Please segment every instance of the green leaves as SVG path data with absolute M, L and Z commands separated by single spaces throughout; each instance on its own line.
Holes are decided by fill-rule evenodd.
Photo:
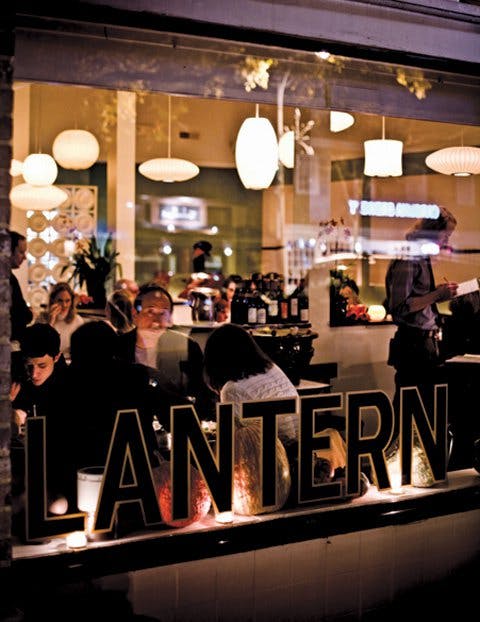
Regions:
M 85 238 L 78 240 L 75 251 L 72 257 L 71 264 L 75 269 L 69 280 L 75 280 L 81 288 L 88 281 L 94 279 L 101 282 L 105 282 L 114 277 L 117 269 L 121 277 L 122 271 L 121 265 L 117 260 L 119 254 L 114 248 L 112 236 L 109 233 L 103 245 L 99 244 L 96 236 L 94 234 L 89 240 Z M 71 266 L 67 265 L 62 270 L 61 275 Z

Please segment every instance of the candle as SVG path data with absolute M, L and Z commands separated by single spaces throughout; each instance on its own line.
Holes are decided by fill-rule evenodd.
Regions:
M 68 548 L 73 549 L 79 549 L 87 547 L 87 539 L 85 533 L 81 531 L 76 531 L 67 535 L 66 540 L 66 544 Z
M 227 511 L 223 512 L 216 512 L 215 515 L 215 521 L 219 523 L 224 524 L 232 523 L 233 521 L 233 512 L 231 511 Z
M 95 520 L 95 514 L 101 488 L 103 479 L 104 467 L 88 467 L 81 469 L 77 472 L 77 503 L 78 509 L 87 513 L 87 530 L 90 535 L 93 531 Z

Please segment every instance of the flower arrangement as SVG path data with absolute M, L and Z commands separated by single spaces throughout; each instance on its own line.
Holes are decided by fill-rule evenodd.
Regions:
M 76 246 L 69 265 L 65 266 L 62 271 L 62 274 L 72 266 L 74 269 L 69 280 L 74 280 L 81 288 L 85 283 L 88 293 L 93 299 L 95 305 L 102 308 L 105 304 L 106 292 L 106 284 L 109 280 L 114 278 L 117 270 L 119 271 L 120 277 L 122 272 L 121 265 L 117 260 L 119 253 L 114 250 L 112 236 L 110 233 L 105 240 L 102 247 L 94 234 L 91 238 L 81 238 L 76 242 Z

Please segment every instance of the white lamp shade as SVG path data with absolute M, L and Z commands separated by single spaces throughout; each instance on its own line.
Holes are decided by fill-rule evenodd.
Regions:
M 34 186 L 25 183 L 14 186 L 11 191 L 9 197 L 13 206 L 25 210 L 49 210 L 58 207 L 68 199 L 68 194 L 62 189 L 56 186 L 51 185 L 47 186 Z
M 450 147 L 438 150 L 428 155 L 425 160 L 426 165 L 437 172 L 447 175 L 462 176 L 467 176 L 480 173 L 480 148 L 467 146 L 458 146 L 456 147 Z
M 368 140 L 364 142 L 365 156 L 364 175 L 369 176 L 387 177 L 391 176 L 394 177 L 403 175 L 402 164 L 402 158 L 403 142 L 398 140 L 384 139 L 377 139 L 375 140 Z
M 291 130 L 286 132 L 280 137 L 278 145 L 279 151 L 279 157 L 280 161 L 285 167 L 290 169 L 294 168 L 295 154 L 295 134 L 293 130 Z
M 9 171 L 11 176 L 14 177 L 21 175 L 23 171 L 23 162 L 20 161 L 16 159 L 12 159 L 10 167 L 10 171 Z
M 241 181 L 246 188 L 255 190 L 268 188 L 272 182 L 278 168 L 279 154 L 277 138 L 273 126 L 267 118 L 259 117 L 251 117 L 244 120 L 237 135 L 235 153 L 236 166 Z
M 55 159 L 64 169 L 82 170 L 90 168 L 98 159 L 100 150 L 98 141 L 93 134 L 85 130 L 75 129 L 71 130 L 65 130 L 58 134 L 53 143 L 52 150 Z
M 386 308 L 382 305 L 370 305 L 367 312 L 371 322 L 376 322 L 383 321 L 386 316 Z
M 48 186 L 54 183 L 58 174 L 58 167 L 53 157 L 47 154 L 39 153 L 35 153 L 27 156 L 25 160 L 24 160 L 22 173 L 26 183 L 35 186 Z
M 343 131 L 353 125 L 355 118 L 350 114 L 345 112 L 335 111 L 330 111 L 330 131 L 334 133 L 338 132 Z
M 185 181 L 194 177 L 199 173 L 199 167 L 193 163 L 184 159 L 174 158 L 155 158 L 146 161 L 139 165 L 138 169 L 141 174 L 149 179 L 156 181 L 171 182 L 176 182 Z

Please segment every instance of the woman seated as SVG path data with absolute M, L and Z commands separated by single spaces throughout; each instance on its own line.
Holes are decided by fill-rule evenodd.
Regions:
M 208 337 L 205 348 L 205 372 L 208 383 L 219 395 L 221 403 L 233 403 L 234 415 L 239 419 L 242 402 L 292 397 L 297 397 L 298 391 L 286 375 L 261 349 L 248 331 L 235 324 L 224 324 L 213 331 Z M 286 446 L 298 438 L 298 421 L 295 415 L 286 414 L 278 416 L 278 436 Z
M 222 292 L 219 298 L 215 302 L 215 320 L 218 322 L 227 322 L 231 321 L 231 306 L 236 290 L 236 278 L 230 275 L 225 281 L 222 288 Z
M 39 322 L 48 323 L 57 330 L 61 337 L 60 351 L 68 362 L 70 358 L 70 339 L 73 332 L 84 323 L 83 318 L 77 313 L 75 296 L 73 291 L 69 284 L 65 282 L 59 282 L 52 286 L 49 296 L 49 301 L 47 310 L 39 317 Z

